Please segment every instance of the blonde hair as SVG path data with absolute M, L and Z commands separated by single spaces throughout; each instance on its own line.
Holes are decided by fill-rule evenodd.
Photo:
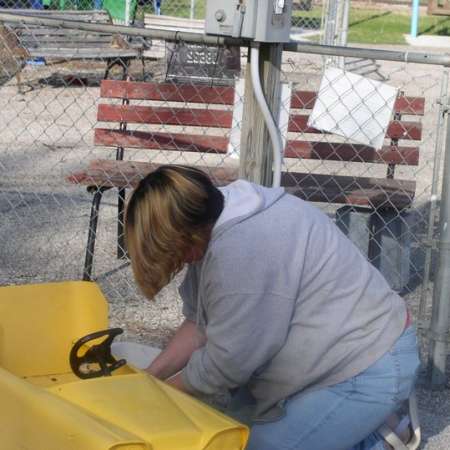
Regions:
M 145 295 L 151 299 L 181 270 L 185 262 L 187 252 L 192 248 L 206 248 L 210 237 L 210 231 L 223 209 L 224 201 L 222 194 L 203 171 L 189 166 L 161 166 L 141 180 L 128 201 L 125 217 L 125 235 L 128 252 L 136 281 Z

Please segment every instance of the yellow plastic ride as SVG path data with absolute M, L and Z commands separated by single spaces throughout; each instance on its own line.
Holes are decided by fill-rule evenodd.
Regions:
M 98 286 L 90 282 L 63 282 L 57 283 L 0 287 L 0 397 L 2 405 L 0 409 L 0 450 L 244 450 L 248 435 L 247 428 L 195 399 L 176 390 L 123 361 L 116 361 L 110 354 L 110 344 L 118 330 L 99 332 L 108 328 L 108 305 Z

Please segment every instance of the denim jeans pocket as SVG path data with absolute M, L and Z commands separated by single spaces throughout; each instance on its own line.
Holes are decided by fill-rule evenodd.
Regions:
M 366 398 L 370 401 L 379 402 L 392 405 L 394 407 L 409 397 L 415 383 L 417 370 L 419 366 L 416 335 L 414 327 L 409 327 L 395 343 L 389 351 L 371 366 L 356 377 L 356 387 L 361 396 Z

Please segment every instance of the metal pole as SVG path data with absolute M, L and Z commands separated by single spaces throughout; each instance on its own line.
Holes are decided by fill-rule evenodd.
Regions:
M 340 36 L 339 43 L 340 45 L 345 47 L 347 45 L 348 37 L 349 20 L 350 8 L 350 0 L 344 0 L 343 4 L 342 17 Z M 340 57 L 339 65 L 343 70 L 345 67 L 345 57 Z
M 195 0 L 191 0 L 190 5 L 190 19 L 194 19 L 195 15 Z
M 450 116 L 448 108 L 446 114 L 446 123 L 447 127 L 444 165 L 443 172 L 440 214 L 438 250 L 439 248 L 439 264 L 434 286 L 432 316 L 430 333 L 431 337 L 431 386 L 435 388 L 444 388 L 446 384 L 446 365 L 448 354 L 448 341 L 450 325 Z
M 131 0 L 125 0 L 125 25 L 128 26 L 130 25 L 130 4 Z
M 340 45 L 345 47 L 347 45 L 348 39 L 349 20 L 350 12 L 350 0 L 344 0 L 343 13 L 342 29 L 341 34 Z
M 419 305 L 418 320 L 418 326 L 421 336 L 424 336 L 429 327 L 429 323 L 425 320 L 428 294 L 429 290 L 429 283 L 433 245 L 432 244 L 438 196 L 438 186 L 441 164 L 443 132 L 445 128 L 445 109 L 448 101 L 447 96 L 449 75 L 448 70 L 444 70 L 441 84 L 440 95 L 440 102 L 438 114 L 438 118 L 436 128 L 436 139 L 433 166 L 433 171 L 430 196 L 430 208 L 428 218 L 428 227 L 426 241 L 427 245 L 426 250 L 423 277 L 423 281 Z
M 418 33 L 419 13 L 419 8 L 420 0 L 413 0 L 412 5 L 412 6 L 411 29 L 410 34 L 413 38 L 417 37 Z
M 171 41 L 215 45 L 240 46 L 247 45 L 250 43 L 242 39 L 237 39 L 229 37 L 222 37 L 190 32 L 142 28 L 134 26 L 128 27 L 123 25 L 103 24 L 86 22 L 77 20 L 50 18 L 43 15 L 35 15 L 26 13 L 16 14 L 1 10 L 0 15 L 0 22 L 13 23 L 23 23 L 33 25 L 82 30 L 96 32 L 153 38 L 154 39 Z
M 313 54 L 339 56 L 368 59 L 376 59 L 390 61 L 396 61 L 410 63 L 428 64 L 450 66 L 450 55 L 442 55 L 426 53 L 394 51 L 388 50 L 380 50 L 364 48 L 333 46 L 323 45 L 290 40 L 291 42 L 284 44 L 284 50 L 288 51 Z
M 335 43 L 336 33 L 336 25 L 338 9 L 338 0 L 329 0 L 328 5 L 328 9 L 325 21 L 324 39 L 323 44 L 328 45 L 332 45 Z

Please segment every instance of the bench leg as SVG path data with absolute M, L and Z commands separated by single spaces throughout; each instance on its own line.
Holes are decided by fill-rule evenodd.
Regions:
M 110 71 L 115 65 L 119 65 L 121 66 L 123 71 L 122 76 L 122 80 L 127 80 L 129 71 L 130 61 L 131 63 L 130 58 L 116 58 L 112 59 L 108 59 L 107 61 L 107 65 L 104 76 L 104 79 L 108 79 Z
M 114 60 L 108 59 L 107 62 L 105 73 L 103 79 L 108 79 L 109 75 L 110 69 L 115 65 Z
M 21 95 L 25 93 L 23 88 L 23 84 L 21 71 L 18 71 L 16 74 L 16 78 L 17 84 L 18 94 Z
M 123 70 L 122 79 L 123 81 L 128 80 L 130 64 L 131 64 L 131 60 L 129 58 L 125 58 L 127 59 L 120 60 Z
M 344 206 L 336 210 L 335 216 L 336 224 L 347 237 L 359 250 L 367 259 L 369 256 L 369 249 L 371 237 L 372 221 L 372 210 L 367 208 L 348 206 Z
M 86 249 L 85 261 L 83 273 L 83 281 L 92 281 L 92 273 L 94 252 L 98 221 L 99 209 L 103 194 L 105 190 L 101 188 L 96 190 L 94 194 L 91 209 L 90 219 L 89 226 L 88 239 Z
M 147 81 L 145 80 L 146 76 L 146 71 L 145 60 L 144 56 L 141 56 L 142 72 L 142 80 L 143 82 Z
M 410 281 L 411 221 L 407 212 L 385 211 L 375 211 L 370 209 L 347 206 L 343 206 L 336 211 L 336 224 L 343 232 L 358 248 L 363 254 L 383 275 L 392 289 L 398 292 L 403 292 Z
M 124 259 L 127 257 L 127 253 L 125 247 L 124 224 L 125 197 L 125 189 L 119 189 L 118 194 L 118 235 L 117 258 L 120 259 Z
M 406 289 L 411 277 L 411 249 L 412 235 L 411 231 L 412 225 L 410 214 L 406 212 L 387 211 L 375 211 L 372 222 L 372 230 L 371 243 L 369 247 L 369 257 L 372 263 L 384 276 L 393 290 L 402 293 Z

